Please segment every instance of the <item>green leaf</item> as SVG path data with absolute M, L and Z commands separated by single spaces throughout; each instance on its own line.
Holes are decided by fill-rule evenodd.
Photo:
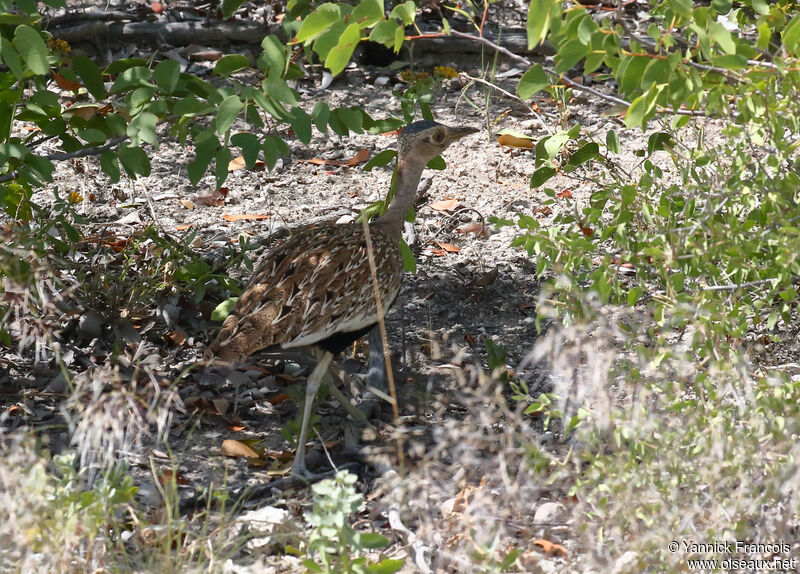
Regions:
M 196 144 L 195 159 L 190 162 L 187 167 L 187 173 L 192 185 L 196 185 L 204 175 L 210 163 L 216 152 L 219 142 L 213 135 L 210 137 L 206 137 L 200 141 L 196 138 L 195 140 Z
M 631 128 L 639 126 L 644 129 L 647 120 L 654 110 L 656 98 L 663 88 L 663 86 L 653 86 L 652 88 L 634 100 L 628 109 L 624 121 L 626 127 Z
M 765 0 L 752 0 L 751 5 L 755 12 L 761 15 L 769 15 L 769 6 Z
M 130 121 L 127 131 L 127 133 L 130 138 L 133 145 L 138 145 L 142 142 L 147 142 L 154 146 L 158 147 L 158 137 L 156 129 L 158 118 L 153 114 L 149 112 L 142 112 Z
M 298 32 L 292 43 L 296 43 L 307 42 L 318 37 L 326 31 L 332 24 L 340 19 L 340 7 L 333 3 L 324 3 L 318 7 L 304 19 Z
M 95 62 L 84 56 L 73 56 L 72 61 L 73 68 L 80 78 L 86 88 L 93 97 L 98 101 L 103 100 L 107 95 L 100 69 Z
M 617 154 L 620 153 L 621 149 L 618 135 L 615 130 L 609 130 L 606 135 L 606 145 L 609 152 Z
M 239 54 L 230 54 L 224 56 L 218 60 L 214 68 L 214 73 L 221 76 L 226 77 L 249 66 L 249 61 L 246 56 Z
M 359 534 L 359 540 L 363 548 L 374 549 L 382 548 L 388 545 L 389 541 L 385 536 L 377 533 L 365 532 Z
M 620 90 L 623 94 L 632 94 L 639 91 L 643 75 L 645 69 L 652 60 L 644 56 L 625 56 L 622 60 L 616 74 L 616 79 L 619 84 Z
M 401 238 L 399 241 L 400 250 L 403 263 L 404 272 L 405 271 L 412 273 L 416 273 L 416 260 L 410 248 L 406 242 Z
M 358 23 L 361 28 L 365 28 L 370 27 L 383 19 L 384 15 L 384 0 L 362 0 L 356 8 L 355 8 L 350 17 Z
M 149 64 L 147 61 L 141 58 L 127 58 L 114 61 L 108 66 L 106 68 L 103 73 L 106 75 L 117 75 L 131 68 L 138 67 L 145 67 Z
M 413 0 L 408 0 L 402 4 L 396 5 L 390 13 L 390 18 L 395 17 L 401 19 L 404 26 L 409 26 L 414 22 L 415 18 L 416 6 Z
M 13 44 L 27 64 L 29 69 L 36 75 L 44 75 L 48 73 L 50 68 L 48 60 L 49 51 L 40 33 L 33 28 L 27 25 L 21 25 L 16 28 Z
M 527 70 L 520 80 L 516 90 L 519 97 L 524 100 L 528 99 L 538 92 L 545 89 L 549 86 L 549 79 L 540 64 L 536 64 Z
M 215 155 L 215 169 L 216 185 L 219 189 L 229 175 L 228 166 L 232 158 L 231 152 L 227 146 L 224 146 L 219 149 Z
M 568 165 L 577 166 L 597 157 L 599 157 L 599 147 L 597 143 L 591 142 L 584 145 L 580 148 L 569 158 Z
M 221 8 L 222 15 L 223 19 L 227 19 L 234 15 L 234 14 L 244 2 L 244 0 L 223 0 Z
M 246 132 L 239 132 L 231 137 L 231 143 L 241 148 L 242 150 L 242 155 L 248 168 L 252 169 L 256 163 L 260 150 L 260 144 L 257 136 L 254 134 Z
M 329 52 L 325 61 L 325 65 L 334 76 L 344 70 L 360 40 L 360 29 L 358 23 L 353 23 L 348 26 L 341 35 L 337 44 Z
M 692 0 L 669 0 L 668 4 L 675 12 L 675 13 L 684 18 L 690 18 L 692 14 Z
M 301 108 L 297 107 L 292 109 L 289 121 L 298 140 L 307 145 L 311 140 L 312 132 L 311 117 Z
M 543 166 L 535 171 L 532 175 L 530 179 L 530 188 L 536 188 L 540 186 L 551 178 L 556 174 L 556 170 L 549 166 Z
M 576 39 L 568 42 L 564 45 L 560 47 L 555 57 L 556 67 L 555 65 L 556 72 L 562 74 L 568 71 L 589 54 L 590 48 Z
M 800 52 L 796 49 L 800 40 L 800 15 L 794 17 L 784 29 L 781 34 L 782 43 L 787 50 L 794 53 L 796 56 Z
M 426 166 L 427 168 L 437 170 L 442 170 L 446 169 L 446 164 L 444 160 L 441 156 L 437 156 L 429 161 Z
M 274 167 L 279 156 L 288 154 L 289 152 L 287 144 L 279 137 L 273 134 L 271 134 L 266 136 L 262 146 L 262 149 L 264 153 L 265 161 L 268 170 L 272 170 Z
M 551 27 L 552 20 L 560 17 L 562 4 L 560 0 L 531 0 L 528 11 L 527 18 L 527 29 L 528 50 L 531 50 L 544 41 Z
M 122 143 L 118 149 L 119 158 L 123 167 L 130 177 L 135 177 L 137 174 L 147 176 L 150 174 L 150 162 L 145 152 L 140 147 L 131 147 L 126 143 Z
M 4 62 L 16 79 L 19 80 L 23 79 L 25 75 L 25 70 L 22 64 L 22 61 L 13 45 L 5 38 L 0 37 L 0 54 L 2 57 Z
M 153 76 L 160 90 L 166 94 L 172 94 L 178 83 L 180 75 L 180 63 L 170 59 L 165 59 L 156 66 L 153 72 Z
M 237 94 L 226 97 L 219 106 L 216 121 L 216 133 L 221 135 L 227 132 L 231 127 L 244 106 Z
M 552 160 L 556 157 L 566 143 L 570 138 L 570 133 L 563 131 L 561 131 L 542 139 L 540 143 L 543 147 L 543 150 L 547 159 Z M 540 146 L 537 143 L 537 148 Z
M 334 113 L 349 130 L 358 133 L 363 133 L 363 126 L 364 116 L 359 108 L 347 108 L 343 107 L 337 109 Z
M 263 51 L 261 55 L 258 59 L 257 65 L 264 70 L 269 69 L 269 77 L 283 77 L 289 60 L 287 47 L 274 35 L 269 35 L 264 38 L 261 44 Z
M 323 133 L 327 132 L 329 118 L 331 113 L 328 104 L 322 101 L 318 101 L 311 113 L 312 120 L 317 130 Z
M 647 156 L 652 155 L 655 151 L 666 150 L 670 150 L 674 146 L 674 142 L 670 134 L 666 132 L 658 132 L 651 135 L 648 139 L 648 147 Z
M 369 40 L 390 47 L 394 46 L 396 30 L 399 29 L 402 31 L 402 27 L 398 24 L 396 20 L 383 20 L 376 25 L 372 30 L 369 36 Z
M 369 171 L 376 167 L 384 166 L 388 164 L 396 157 L 397 153 L 394 149 L 388 149 L 380 152 L 368 161 L 363 167 L 363 171 Z
M 712 39 L 717 43 L 724 53 L 729 54 L 736 54 L 736 44 L 730 32 L 719 22 L 714 21 L 709 23 L 709 33 Z
M 367 567 L 367 571 L 371 574 L 393 574 L 403 568 L 404 564 L 404 560 L 400 559 L 390 559 L 386 558 L 375 564 L 372 564 Z
M 117 183 L 120 179 L 121 174 L 118 161 L 118 155 L 109 150 L 104 152 L 103 152 L 100 158 L 100 163 L 102 171 L 110 178 L 113 183 Z

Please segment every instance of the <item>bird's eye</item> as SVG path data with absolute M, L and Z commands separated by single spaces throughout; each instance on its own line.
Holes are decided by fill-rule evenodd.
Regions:
M 445 134 L 442 130 L 438 130 L 433 134 L 432 138 L 434 143 L 438 144 L 442 144 L 444 142 L 445 138 Z

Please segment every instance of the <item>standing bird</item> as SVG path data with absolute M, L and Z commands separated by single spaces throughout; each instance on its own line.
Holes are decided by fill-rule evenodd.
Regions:
M 206 352 L 206 358 L 230 362 L 242 361 L 256 351 L 272 347 L 292 348 L 312 346 L 318 363 L 307 379 L 302 425 L 291 474 L 307 476 L 305 446 L 312 406 L 321 382 L 334 356 L 370 330 L 379 321 L 364 227 L 360 221 L 347 224 L 326 223 L 301 229 L 265 256 L 265 263 L 255 274 Z M 368 225 L 381 301 L 385 312 L 399 293 L 403 270 L 400 243 L 405 218 L 413 205 L 421 175 L 427 164 L 455 141 L 479 130 L 469 127 L 449 127 L 433 121 L 418 121 L 407 126 L 398 135 L 396 192 L 385 213 Z

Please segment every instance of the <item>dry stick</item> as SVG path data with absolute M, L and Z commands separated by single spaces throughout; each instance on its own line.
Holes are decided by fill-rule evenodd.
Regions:
M 559 78 L 559 81 L 566 86 L 578 91 L 583 91 L 601 99 L 627 108 L 631 106 L 630 102 L 616 96 L 605 94 L 588 86 L 573 81 L 558 73 L 553 69 L 545 66 L 541 66 L 544 71 Z M 534 65 L 532 61 L 509 50 L 483 37 L 479 37 L 454 30 L 450 30 L 451 35 L 480 43 L 510 58 L 515 61 L 530 67 Z M 660 111 L 678 115 L 701 116 L 705 116 L 704 112 L 680 109 L 678 110 L 660 109 Z M 436 37 L 441 36 L 437 34 L 429 37 Z
M 399 411 L 395 383 L 392 371 L 382 304 L 377 275 L 372 242 L 368 223 L 366 218 L 363 218 L 363 225 L 366 241 L 368 260 L 372 279 L 377 311 L 387 377 L 391 396 L 393 400 L 392 405 L 393 413 L 395 421 L 399 421 Z M 402 441 L 398 439 L 397 443 L 398 451 L 398 462 L 401 472 L 401 476 L 405 476 L 404 455 Z

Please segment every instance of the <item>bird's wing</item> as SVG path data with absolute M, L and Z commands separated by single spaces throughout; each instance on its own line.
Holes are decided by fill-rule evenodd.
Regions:
M 270 252 L 224 323 L 216 340 L 209 348 L 210 354 L 225 360 L 240 360 L 261 349 L 273 346 L 296 347 L 316 343 L 336 333 L 355 331 L 378 321 L 375 298 L 362 223 L 326 225 L 302 229 Z M 371 228 L 373 250 L 383 306 L 388 306 L 397 294 L 401 282 L 402 266 L 396 241 L 377 229 Z

